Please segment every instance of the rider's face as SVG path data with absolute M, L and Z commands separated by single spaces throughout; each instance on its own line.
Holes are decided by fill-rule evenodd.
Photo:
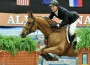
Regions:
M 52 6 L 51 7 L 52 12 L 56 12 L 58 8 L 58 7 L 54 5 Z

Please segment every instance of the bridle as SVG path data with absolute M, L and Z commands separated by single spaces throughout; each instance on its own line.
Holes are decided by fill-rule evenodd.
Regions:
M 33 27 L 35 23 L 35 19 L 30 23 L 31 25 L 31 27 L 29 29 L 24 26 L 25 29 L 30 31 L 28 32 L 31 32 L 31 30 Z M 35 30 L 37 28 L 36 24 L 35 26 Z

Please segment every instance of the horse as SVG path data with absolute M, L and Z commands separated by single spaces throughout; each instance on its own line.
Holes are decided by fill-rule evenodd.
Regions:
M 54 21 L 51 20 L 51 19 L 43 17 L 37 16 L 35 16 L 31 13 L 33 12 L 28 12 L 28 20 L 22 30 L 21 35 L 22 38 L 26 37 L 28 34 L 35 32 L 36 29 L 37 31 L 37 29 L 41 31 L 45 37 L 46 41 L 45 39 L 45 44 L 46 46 L 38 51 L 39 55 L 43 56 L 46 60 L 53 60 L 54 59 L 55 61 L 55 58 L 51 58 L 53 57 L 49 56 L 49 53 L 55 54 L 59 56 L 64 56 L 77 57 L 77 51 L 75 54 L 74 48 L 73 50 L 74 46 L 73 44 L 71 45 L 69 44 L 66 37 L 66 31 L 67 33 L 66 29 L 68 28 L 64 27 L 62 27 L 62 28 L 58 30 L 60 31 L 56 31 L 56 29 L 52 29 L 50 26 L 50 24 L 54 22 Z

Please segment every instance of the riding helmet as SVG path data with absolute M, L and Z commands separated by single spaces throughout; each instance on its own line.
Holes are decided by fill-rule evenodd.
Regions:
M 50 6 L 59 6 L 59 4 L 57 0 L 52 0 L 49 5 Z

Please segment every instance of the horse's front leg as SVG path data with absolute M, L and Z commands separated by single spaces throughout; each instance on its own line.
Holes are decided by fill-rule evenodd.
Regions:
M 37 51 L 39 54 L 39 55 L 43 54 L 43 50 L 47 48 L 46 45 L 45 47 Z
M 43 49 L 43 52 L 41 53 L 46 54 L 51 53 L 59 55 L 62 55 L 64 51 L 63 47 L 62 50 L 60 47 L 56 46 L 52 47 Z
M 52 47 L 43 49 L 43 51 L 41 56 L 45 58 L 47 60 L 48 60 L 52 61 L 50 60 L 54 61 L 59 60 L 56 56 L 56 55 L 53 57 L 47 53 L 54 53 L 52 54 L 62 55 L 63 51 L 58 48 L 60 47 L 56 46 L 54 47 Z
M 47 53 L 48 54 L 43 54 L 44 49 L 48 48 L 46 47 L 43 48 L 38 51 L 40 56 L 42 56 L 45 60 L 50 61 L 54 61 L 59 60 L 57 58 L 53 58 L 52 56 Z
M 47 48 L 48 48 L 47 43 L 48 43 L 46 39 L 44 39 L 44 43 L 46 46 L 38 51 L 39 54 L 42 54 L 44 49 Z

